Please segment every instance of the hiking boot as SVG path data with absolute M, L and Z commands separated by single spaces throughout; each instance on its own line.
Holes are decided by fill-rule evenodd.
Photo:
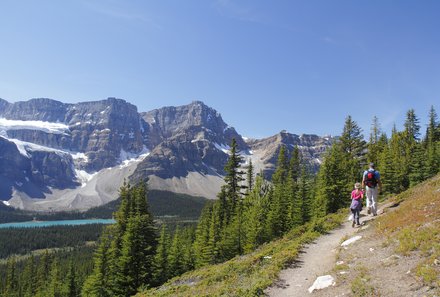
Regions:
M 367 214 L 371 214 L 371 208 L 369 207 L 367 207 Z
M 352 225 L 353 229 L 355 226 L 355 222 L 353 220 Z

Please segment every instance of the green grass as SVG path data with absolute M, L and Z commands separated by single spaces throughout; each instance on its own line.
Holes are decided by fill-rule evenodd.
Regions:
M 415 268 L 415 274 L 424 285 L 429 286 L 440 291 L 440 215 L 440 175 L 437 176 L 419 185 L 412 188 L 396 197 L 395 201 L 401 204 L 399 208 L 383 217 L 378 219 L 376 226 L 379 233 L 385 236 L 388 244 L 395 243 L 395 247 L 396 252 L 404 256 L 409 256 L 413 253 L 417 253 L 421 256 L 421 260 Z
M 312 223 L 292 230 L 282 238 L 263 245 L 255 251 L 249 254 L 236 257 L 222 264 L 208 266 L 186 273 L 179 277 L 173 279 L 159 288 L 151 289 L 139 294 L 138 296 L 264 296 L 264 289 L 271 285 L 277 278 L 280 271 L 293 262 L 297 258 L 299 251 L 303 245 L 311 242 L 323 233 L 330 231 L 341 224 L 346 217 L 345 211 L 340 213 L 329 215 L 312 224 Z
M 358 271 L 358 275 L 353 280 L 351 284 L 351 290 L 354 295 L 354 296 L 359 297 L 376 296 L 380 296 L 380 294 L 375 290 L 373 286 L 370 285 L 371 278 L 368 273 L 367 269 L 363 266 L 361 266 L 356 269 Z

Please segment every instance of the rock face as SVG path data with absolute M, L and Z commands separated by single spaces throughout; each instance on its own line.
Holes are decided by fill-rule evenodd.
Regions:
M 300 152 L 302 157 L 308 165 L 310 170 L 314 172 L 318 171 L 321 161 L 322 156 L 328 147 L 332 145 L 333 139 L 330 137 L 320 137 L 316 135 L 308 135 L 304 134 L 299 136 L 294 134 L 291 134 L 285 131 L 281 131 L 281 132 L 273 136 L 266 138 L 257 140 L 253 139 L 247 141 L 247 143 L 255 156 L 258 156 L 259 160 L 257 163 L 262 163 L 262 167 L 260 167 L 265 173 L 266 177 L 270 178 L 274 171 L 281 146 L 284 146 L 287 150 L 288 155 L 290 156 L 296 145 Z
M 187 105 L 175 107 L 166 107 L 138 114 L 136 106 L 114 97 L 99 101 L 68 104 L 49 99 L 34 99 L 24 102 L 10 103 L 0 98 L 0 175 L 2 180 L 0 187 L 0 200 L 10 200 L 12 206 L 37 210 L 76 208 L 81 209 L 98 205 L 117 198 L 117 189 L 124 178 L 136 182 L 148 178 L 150 188 L 177 192 L 214 198 L 223 181 L 224 167 L 228 158 L 229 143 L 235 138 L 245 161 L 251 160 L 258 171 L 263 170 L 268 178 L 273 173 L 280 147 L 285 145 L 290 153 L 297 145 L 313 171 L 318 169 L 322 154 L 332 142 L 332 138 L 324 138 L 314 135 L 296 135 L 285 132 L 263 139 L 245 141 L 237 131 L 225 123 L 218 112 L 198 100 Z M 47 203 L 38 203 L 31 198 L 46 198 Z
M 81 168 L 90 171 L 98 171 L 104 168 L 115 166 L 126 153 L 137 154 L 143 150 L 143 124 L 135 106 L 121 99 L 110 98 L 106 100 L 73 104 L 65 104 L 49 99 L 34 99 L 24 102 L 18 102 L 13 104 L 3 103 L 4 108 L 0 109 L 0 117 L 10 120 L 26 121 L 38 121 L 34 126 L 17 123 L 14 127 L 9 126 L 5 129 L 8 137 L 49 147 L 85 154 Z M 66 125 L 64 131 L 54 131 L 54 129 L 45 129 L 45 123 L 62 123 Z
M 146 138 L 148 145 L 152 150 L 150 154 L 138 167 L 133 177 L 136 181 L 149 175 L 154 175 L 162 178 L 183 177 L 190 172 L 199 172 L 203 174 L 209 174 L 224 175 L 223 169 L 228 157 L 227 152 L 221 149 L 227 147 L 234 137 L 242 150 L 248 150 L 248 146 L 236 131 L 225 123 L 218 112 L 198 100 L 188 105 L 177 107 L 166 107 L 141 114 L 149 132 Z
M 23 145 L 19 142 L 15 143 L 0 136 L 0 176 L 2 181 L 0 187 L 1 198 L 4 199 L 12 198 L 13 190 L 21 191 L 34 198 L 44 198 L 44 193 L 49 191 L 49 187 L 65 189 L 66 188 L 72 188 L 79 186 L 73 166 L 73 160 L 71 155 L 59 151 L 39 150 L 32 146 Z

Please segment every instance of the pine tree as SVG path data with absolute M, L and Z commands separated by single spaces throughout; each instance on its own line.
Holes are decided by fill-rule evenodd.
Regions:
M 384 147 L 383 146 L 383 136 L 381 131 L 380 124 L 378 119 L 375 115 L 371 126 L 370 137 L 368 144 L 368 151 L 367 156 L 368 162 L 373 162 L 378 168 L 379 166 L 380 160 L 379 156 Z
M 318 173 L 317 182 L 318 183 L 315 202 L 314 205 L 314 217 L 323 217 L 328 213 L 335 212 L 340 208 L 346 206 L 348 203 L 347 184 L 347 180 L 344 174 L 344 161 L 344 154 L 342 150 L 342 146 L 340 142 L 335 142 L 326 154 L 326 155 Z
M 425 176 L 428 177 L 434 176 L 436 174 L 440 171 L 440 153 L 438 147 L 438 143 L 440 139 L 440 135 L 438 132 L 437 113 L 432 105 L 429 114 L 429 122 L 426 134 L 426 138 L 425 142 L 426 150 L 425 172 Z
M 175 230 L 170 249 L 168 257 L 168 259 L 170 270 L 170 276 L 172 277 L 177 276 L 183 273 L 184 272 L 183 261 L 182 238 L 181 230 L 179 226 L 177 226 Z
M 254 184 L 254 169 L 251 158 L 250 160 L 249 158 L 249 164 L 247 170 L 247 179 L 246 177 L 247 183 L 247 190 L 248 194 L 251 190 L 252 191 Z
M 425 179 L 425 171 L 424 164 L 425 166 L 424 154 L 423 149 L 421 144 L 417 143 L 413 146 L 410 160 L 410 173 L 409 178 L 410 182 L 410 186 L 413 186 L 421 182 Z
M 182 260 L 183 266 L 183 270 L 184 272 L 189 271 L 194 269 L 195 265 L 195 255 L 193 247 L 193 243 L 195 239 L 195 231 L 194 227 L 190 226 L 183 229 L 182 234 L 181 242 L 182 246 L 181 246 L 183 258 Z
M 242 194 L 241 192 L 242 186 L 241 184 L 244 180 L 243 176 L 244 172 L 240 168 L 243 160 L 239 153 L 240 153 L 236 140 L 233 137 L 231 144 L 231 148 L 228 161 L 225 167 L 225 172 L 226 174 L 224 179 L 226 184 L 226 193 L 229 200 L 228 206 L 231 212 L 236 209 L 236 206 Z M 232 212 L 226 219 L 228 223 L 232 214 Z
M 208 241 L 206 247 L 206 252 L 205 254 L 210 264 L 218 263 L 223 261 L 223 256 L 221 243 L 222 235 L 221 214 L 222 209 L 221 208 L 222 205 L 219 203 L 215 203 L 212 208 L 209 226 L 209 230 Z
M 112 296 L 111 287 L 110 280 L 109 282 L 111 272 L 109 264 L 109 255 L 110 257 L 109 249 L 111 242 L 112 234 L 115 234 L 114 227 L 110 226 L 105 228 L 102 235 L 101 235 L 99 244 L 94 256 L 94 268 L 92 273 L 86 280 L 83 286 L 82 293 L 81 295 L 84 297 L 108 297 Z
M 379 157 L 380 161 L 380 167 L 377 168 L 380 172 L 381 176 L 382 188 L 382 192 L 386 194 L 397 193 L 399 189 L 397 188 L 398 183 L 396 171 L 397 171 L 396 165 L 395 163 L 389 146 L 387 145 L 381 153 Z
M 414 142 L 415 142 L 419 140 L 420 133 L 420 129 L 419 120 L 415 113 L 415 109 L 409 109 L 406 115 L 405 125 L 404 123 L 405 129 L 405 135 L 409 143 Z
M 168 256 L 170 249 L 170 236 L 167 230 L 166 225 L 163 225 L 161 231 L 158 243 L 157 251 L 154 258 L 154 271 L 153 276 L 155 285 L 159 285 L 164 283 L 170 276 L 170 272 L 168 260 Z
M 37 272 L 36 289 L 35 287 L 36 292 L 35 296 L 40 296 L 45 297 L 45 293 L 49 276 L 51 264 L 51 258 L 48 251 L 46 250 L 43 254 L 38 263 Z
M 61 297 L 62 295 L 62 285 L 59 268 L 59 263 L 57 259 L 55 258 L 51 266 L 50 276 L 48 289 L 46 295 L 48 297 Z
M 302 222 L 305 223 L 311 220 L 312 216 L 312 212 L 313 208 L 309 182 L 310 179 L 308 175 L 306 167 L 303 164 L 300 177 L 298 185 L 298 195 L 302 200 L 302 206 L 301 210 L 302 218 Z
M 154 227 L 148 215 L 137 215 L 129 218 L 126 231 L 123 235 L 121 256 L 118 260 L 119 269 L 115 285 L 115 295 L 122 296 L 133 296 L 141 286 L 151 284 L 152 282 L 152 272 L 151 265 L 153 258 L 155 246 L 155 240 Z
M 18 277 L 16 271 L 16 262 L 15 258 L 12 257 L 8 259 L 7 264 L 6 278 L 5 289 L 3 296 L 8 297 L 13 297 L 18 296 L 18 287 L 19 289 Z
M 67 278 L 67 297 L 78 297 L 79 295 L 79 291 L 77 281 L 77 279 L 74 263 L 72 258 L 69 262 L 69 268 Z
M 194 244 L 195 260 L 195 264 L 196 268 L 204 266 L 211 263 L 212 259 L 212 249 L 210 249 L 208 245 L 210 242 L 210 226 L 212 217 L 212 213 L 213 205 L 209 203 L 202 211 L 196 230 L 196 234 Z
M 120 191 L 121 197 L 121 205 L 115 215 L 116 220 L 116 224 L 106 229 L 107 231 L 101 238 L 101 243 L 95 255 L 95 267 L 93 273 L 87 280 L 83 289 L 83 296 L 128 296 L 137 292 L 138 288 L 151 285 L 153 282 L 152 271 L 152 265 L 157 244 L 156 231 L 152 217 L 149 211 L 146 195 L 147 191 L 146 184 L 142 183 L 137 186 L 132 188 L 128 185 L 124 184 Z
M 36 293 L 36 278 L 35 263 L 35 259 L 32 253 L 30 257 L 26 262 L 26 265 L 23 272 L 22 277 L 22 286 L 23 288 L 22 293 L 24 297 L 34 297 Z
M 351 116 L 348 116 L 345 121 L 343 132 L 339 140 L 341 144 L 342 151 L 348 154 L 352 157 L 357 159 L 359 162 L 363 162 L 364 160 L 366 145 L 365 141 L 363 140 L 362 129 L 358 125 L 352 118 Z
M 265 189 L 265 182 L 261 176 L 257 176 L 254 188 L 245 199 L 244 202 L 245 209 L 243 215 L 244 242 L 243 247 L 245 253 L 252 251 L 261 244 L 268 240 L 265 231 L 267 207 L 266 207 L 268 198 L 267 197 L 268 193 Z
M 288 177 L 286 182 L 288 199 L 289 219 L 289 227 L 301 225 L 303 222 L 302 208 L 303 208 L 303 193 L 299 193 L 299 187 L 298 182 L 301 172 L 301 159 L 298 147 L 295 146 L 290 160 L 289 171 Z
M 268 233 L 272 239 L 280 236 L 289 229 L 290 225 L 289 214 L 289 209 L 290 201 L 292 200 L 291 195 L 292 188 L 289 188 L 289 184 L 287 182 L 289 175 L 289 160 L 285 146 L 281 146 L 278 155 L 277 167 L 272 177 L 273 187 L 273 191 L 270 198 L 271 203 L 270 206 L 267 219 Z

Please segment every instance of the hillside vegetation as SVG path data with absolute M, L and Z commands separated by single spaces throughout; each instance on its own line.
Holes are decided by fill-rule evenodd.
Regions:
M 370 235 L 360 232 L 365 238 L 376 237 L 380 239 L 378 244 L 396 254 L 389 259 L 402 259 L 392 263 L 382 260 L 378 255 L 374 256 L 384 267 L 378 267 L 384 271 L 385 266 L 397 271 L 397 265 L 406 265 L 410 258 L 413 265 L 409 270 L 408 277 L 416 278 L 418 293 L 422 288 L 429 296 L 438 296 L 440 289 L 440 175 L 437 176 L 396 196 L 390 198 L 391 208 L 374 222 L 374 229 Z M 345 217 L 344 212 L 336 215 L 329 215 L 316 224 L 311 224 L 291 231 L 281 239 L 266 244 L 251 254 L 240 256 L 221 264 L 207 266 L 175 278 L 158 288 L 148 290 L 137 295 L 138 297 L 155 296 L 263 296 L 263 290 L 275 281 L 280 270 L 296 260 L 300 247 L 311 241 L 322 233 L 333 228 L 343 221 Z M 344 260 L 346 264 L 336 267 L 336 271 L 345 270 L 345 274 L 340 276 L 341 286 L 348 286 L 354 296 L 389 296 L 380 294 L 388 288 L 396 288 L 391 276 L 380 278 L 381 283 L 376 283 L 374 270 L 354 255 L 345 255 L 338 258 Z M 369 257 L 364 246 L 356 246 L 354 250 L 366 255 L 367 261 Z M 325 292 L 319 292 L 318 296 L 327 296 Z M 380 250 L 379 246 L 374 246 L 374 250 Z M 335 287 L 336 292 L 342 288 Z
M 397 253 L 404 257 L 410 256 L 416 254 L 420 259 L 417 264 L 412 270 L 421 282 L 425 285 L 436 289 L 436 293 L 440 295 L 440 175 L 437 176 L 422 184 L 406 191 L 396 197 L 396 203 L 401 203 L 400 207 L 396 210 L 379 219 L 376 225 L 377 232 L 386 237 L 387 243 L 394 246 Z
M 149 290 L 139 294 L 136 296 L 257 296 L 263 296 L 263 290 L 273 283 L 281 269 L 292 263 L 296 258 L 300 250 L 303 245 L 309 243 L 319 236 L 341 224 L 346 216 L 342 211 L 341 213 L 329 215 L 315 222 L 293 229 L 280 239 L 271 242 L 263 245 L 254 252 L 242 256 L 238 256 L 224 263 L 213 265 L 209 265 L 193 271 L 184 274 L 171 280 L 159 288 Z

